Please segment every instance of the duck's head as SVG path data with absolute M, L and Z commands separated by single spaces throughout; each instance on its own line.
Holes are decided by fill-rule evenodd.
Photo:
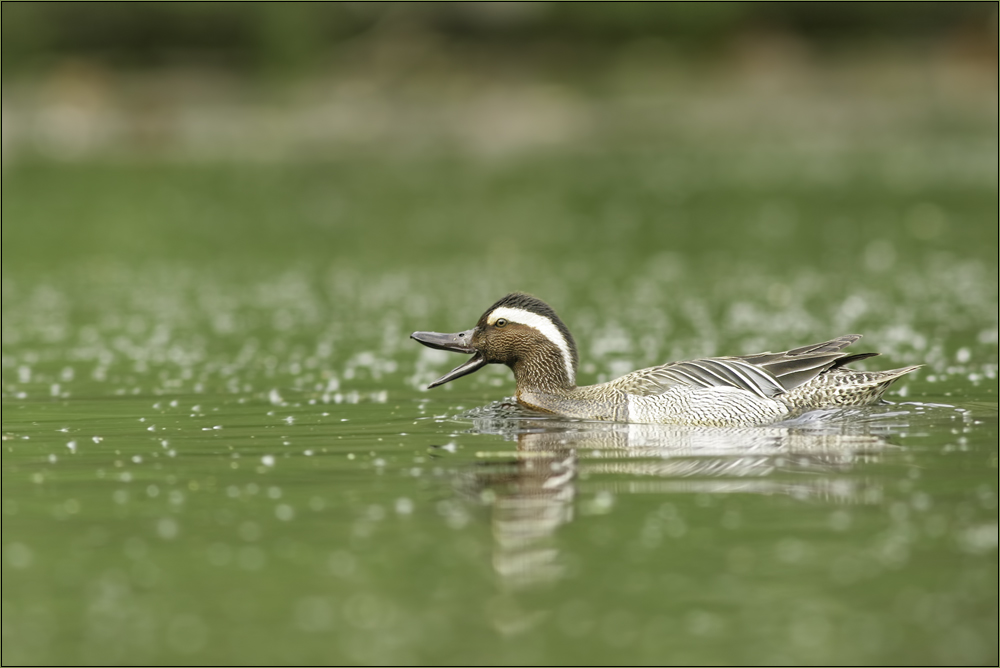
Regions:
M 458 333 L 414 332 L 410 337 L 428 347 L 473 355 L 471 359 L 460 365 L 432 383 L 427 387 L 432 388 L 476 371 L 489 363 L 507 364 L 514 372 L 518 387 L 574 387 L 578 358 L 575 342 L 565 325 L 548 305 L 535 297 L 521 293 L 512 293 L 502 298 L 483 313 L 475 327 Z

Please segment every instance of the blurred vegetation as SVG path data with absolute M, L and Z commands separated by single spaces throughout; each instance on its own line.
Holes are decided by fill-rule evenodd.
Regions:
M 3 263 L 5 271 L 51 267 L 91 256 L 98 265 L 120 258 L 139 263 L 161 259 L 190 260 L 220 268 L 235 261 L 253 268 L 354 263 L 384 270 L 417 264 L 444 269 L 456 262 L 485 263 L 480 270 L 515 275 L 538 261 L 590 275 L 597 265 L 606 281 L 669 252 L 725 274 L 741 262 L 794 272 L 807 265 L 829 277 L 870 272 L 879 281 L 891 269 L 914 268 L 933 256 L 947 254 L 985 262 L 996 274 L 998 208 L 995 171 L 962 175 L 948 170 L 945 156 L 928 148 L 919 158 L 936 167 L 901 180 L 883 152 L 853 151 L 838 158 L 840 174 L 836 179 L 809 167 L 815 156 L 782 153 L 776 167 L 750 153 L 714 148 L 663 155 L 621 154 L 529 156 L 475 169 L 458 157 L 387 160 L 357 156 L 315 163 L 218 165 L 214 164 L 24 163 L 4 177 L 3 220 Z
M 148 259 L 166 257 L 217 263 L 227 258 L 253 258 L 253 265 L 313 262 L 445 263 L 449 258 L 482 258 L 516 267 L 555 256 L 623 273 L 663 252 L 710 256 L 723 269 L 738 259 L 782 266 L 811 265 L 835 275 L 947 251 L 997 265 L 997 4 L 968 2 L 894 3 L 761 2 L 737 3 L 242 3 L 4 3 L 3 10 L 3 269 L 60 266 L 78 257 Z
M 431 33 L 451 42 L 470 42 L 506 47 L 553 46 L 614 46 L 646 38 L 663 38 L 682 50 L 706 52 L 749 32 L 772 31 L 797 35 L 823 48 L 861 41 L 897 41 L 922 42 L 946 40 L 992 46 L 996 56 L 997 4 L 989 2 L 689 2 L 667 3 L 621 2 L 516 2 L 324 3 L 302 2 L 3 2 L 2 7 L 2 64 L 5 72 L 42 68 L 66 56 L 80 56 L 114 67 L 136 68 L 210 63 L 247 72 L 277 70 L 286 72 L 316 67 L 339 48 L 385 30 L 401 33 Z

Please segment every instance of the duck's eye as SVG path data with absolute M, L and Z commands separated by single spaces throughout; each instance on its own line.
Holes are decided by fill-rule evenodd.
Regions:
M 494 325 L 498 328 L 502 328 L 506 326 L 507 324 L 507 320 L 503 318 L 500 318 L 495 321 Z

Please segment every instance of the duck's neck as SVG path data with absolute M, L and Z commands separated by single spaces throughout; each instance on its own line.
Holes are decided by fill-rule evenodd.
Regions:
M 618 393 L 605 394 L 589 392 L 587 388 L 572 387 L 551 389 L 539 388 L 525 388 L 518 383 L 517 399 L 520 404 L 528 408 L 571 418 L 608 421 L 627 421 L 627 402 L 622 401 L 622 397 Z
M 519 393 L 523 391 L 557 394 L 568 394 L 576 388 L 574 370 L 567 369 L 561 355 L 535 355 L 530 357 L 519 359 L 511 365 Z

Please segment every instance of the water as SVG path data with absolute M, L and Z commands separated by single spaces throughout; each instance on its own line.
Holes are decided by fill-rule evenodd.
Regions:
M 972 340 L 957 350 L 914 344 L 912 322 L 890 322 L 869 337 L 898 365 L 926 359 L 930 365 L 891 394 L 892 406 L 809 416 L 774 428 L 730 430 L 591 424 L 537 418 L 493 401 L 511 393 L 509 371 L 494 368 L 428 393 L 421 387 L 455 362 L 449 355 L 417 347 L 405 334 L 427 321 L 407 313 L 409 292 L 387 297 L 378 286 L 325 301 L 308 277 L 290 274 L 248 285 L 201 278 L 151 286 L 135 275 L 96 314 L 72 315 L 73 285 L 6 292 L 4 371 L 4 661 L 349 663 L 606 661 L 759 662 L 985 661 L 996 653 L 997 530 L 996 359 L 981 360 L 992 344 Z M 569 312 L 593 379 L 647 359 L 631 337 L 691 306 L 656 313 L 624 301 L 610 306 L 610 323 Z M 696 352 L 714 341 L 661 335 L 649 355 L 670 344 Z M 726 333 L 736 339 L 770 328 L 764 319 Z M 458 328 L 473 322 L 479 310 L 443 318 Z M 745 308 L 766 308 L 765 296 Z
M 935 159 L 912 164 L 893 142 L 873 149 L 761 153 L 760 146 L 519 157 L 494 162 L 438 157 L 256 165 L 26 162 L 5 170 L 3 208 L 3 662 L 8 663 L 361 663 L 986 664 L 997 660 L 997 162 L 947 160 L 970 142 L 933 136 L 915 147 Z M 510 371 L 492 367 L 429 392 L 422 389 L 457 361 L 407 339 L 411 330 L 465 330 L 499 295 L 527 289 L 553 304 L 580 343 L 582 382 L 598 382 L 642 366 L 703 355 L 755 353 L 859 332 L 858 352 L 881 351 L 868 368 L 926 365 L 894 386 L 884 407 L 812 414 L 779 425 L 737 430 L 594 424 L 547 419 L 510 407 Z

